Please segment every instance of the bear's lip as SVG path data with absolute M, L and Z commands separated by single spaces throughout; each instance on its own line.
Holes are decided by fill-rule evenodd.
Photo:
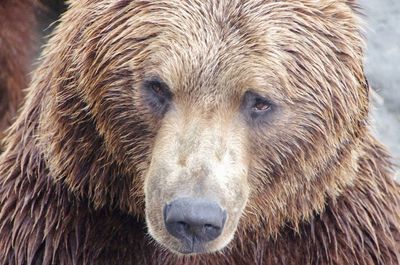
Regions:
M 189 241 L 181 241 L 181 245 L 176 251 L 180 253 L 181 254 L 187 255 L 200 254 L 208 252 L 207 250 L 206 252 L 205 244 L 199 242 L 193 238 L 193 240 Z

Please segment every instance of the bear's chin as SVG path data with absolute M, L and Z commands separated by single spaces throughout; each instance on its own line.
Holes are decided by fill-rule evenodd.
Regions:
M 219 238 L 213 241 L 206 243 L 200 243 L 194 242 L 191 244 L 187 244 L 177 241 L 171 242 L 163 242 L 159 240 L 155 239 L 155 241 L 159 244 L 165 249 L 178 256 L 192 256 L 210 254 L 223 252 L 225 250 L 229 248 L 229 246 L 233 240 L 234 234 L 228 235 L 223 238 Z
M 207 248 L 205 244 L 194 244 L 191 246 L 184 244 L 183 244 L 179 246 L 168 247 L 164 246 L 165 247 L 171 252 L 178 256 L 192 256 L 216 253 L 217 252 L 221 251 L 225 248 L 224 247 L 217 249 L 211 249 Z
M 200 255 L 198 254 L 212 253 L 216 251 L 207 251 L 205 246 L 202 244 L 193 244 L 193 246 L 189 246 L 184 244 L 181 245 L 183 246 L 178 247 L 175 249 L 170 249 L 170 251 L 178 255 L 189 256 Z

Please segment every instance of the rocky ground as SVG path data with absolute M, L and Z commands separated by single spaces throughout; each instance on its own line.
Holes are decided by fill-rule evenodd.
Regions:
M 359 0 L 361 6 L 365 15 L 364 19 L 366 23 L 365 27 L 367 40 L 367 48 L 365 65 L 368 78 L 371 85 L 376 91 L 378 96 L 373 97 L 374 107 L 372 114 L 372 122 L 376 136 L 387 146 L 395 158 L 396 162 L 400 164 L 400 0 Z M 397 178 L 400 182 L 400 174 L 397 174 Z

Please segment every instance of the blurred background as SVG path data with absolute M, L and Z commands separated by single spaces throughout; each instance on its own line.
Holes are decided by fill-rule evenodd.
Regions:
M 368 79 L 370 84 L 374 89 L 376 93 L 373 97 L 372 123 L 375 135 L 388 147 L 395 159 L 396 163 L 400 164 L 400 0 L 358 0 L 363 9 L 367 41 L 367 45 L 365 65 Z M 400 181 L 400 170 L 397 168 L 397 180 Z
M 365 67 L 367 76 L 370 84 L 374 90 L 372 101 L 374 107 L 371 113 L 371 122 L 374 133 L 383 144 L 389 149 L 393 156 L 396 163 L 400 165 L 400 0 L 358 0 L 361 7 L 365 23 L 364 27 L 367 40 L 367 47 L 365 61 Z M 59 14 L 65 10 L 65 6 L 63 0 L 44 0 L 52 11 L 43 15 L 42 26 L 42 35 L 46 36 L 50 33 Z M 400 182 L 400 168 L 398 168 L 396 178 Z

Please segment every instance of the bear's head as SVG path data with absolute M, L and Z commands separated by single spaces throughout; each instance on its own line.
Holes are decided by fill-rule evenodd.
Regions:
M 321 0 L 285 1 L 217 1 L 145 0 L 141 1 L 111 0 L 72 2 L 70 9 L 63 17 L 55 35 L 51 40 L 41 69 L 44 79 L 36 81 L 36 85 L 48 88 L 42 100 L 38 139 L 54 181 L 63 181 L 71 192 L 88 200 L 97 208 L 106 207 L 143 218 L 152 237 L 168 249 L 182 253 L 214 252 L 222 249 L 231 242 L 236 233 L 256 231 L 268 237 L 276 234 L 283 225 L 295 226 L 323 210 L 327 197 L 334 198 L 351 182 L 356 170 L 357 148 L 365 130 L 368 107 L 368 91 L 362 68 L 362 39 L 353 5 L 342 1 Z

